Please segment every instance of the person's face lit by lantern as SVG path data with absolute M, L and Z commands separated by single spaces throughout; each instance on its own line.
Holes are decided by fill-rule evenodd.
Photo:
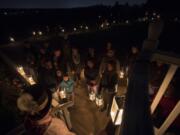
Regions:
M 63 79 L 65 82 L 69 80 L 68 74 L 67 76 L 66 74 L 63 78 Z
M 61 77 L 62 76 L 62 72 L 59 70 L 57 70 L 56 73 L 57 77 Z
M 51 61 L 47 61 L 46 64 L 46 68 L 48 69 L 52 69 L 53 67 Z
M 94 67 L 94 63 L 93 62 L 89 60 L 88 62 L 87 60 L 87 65 L 89 68 L 93 68 Z
M 108 58 L 109 57 L 113 57 L 114 55 L 114 51 L 113 50 L 109 50 L 107 53 Z
M 137 54 L 139 51 L 137 47 L 133 46 L 131 49 L 131 50 L 133 54 Z
M 56 57 L 60 57 L 61 55 L 61 50 L 55 50 L 54 53 L 55 58 Z

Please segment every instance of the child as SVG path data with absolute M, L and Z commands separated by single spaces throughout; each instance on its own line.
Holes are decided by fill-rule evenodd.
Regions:
M 73 94 L 74 85 L 74 81 L 73 80 L 69 78 L 68 74 L 64 74 L 63 77 L 63 79 L 59 86 L 60 90 L 65 90 L 67 94 L 67 95 L 72 94 Z

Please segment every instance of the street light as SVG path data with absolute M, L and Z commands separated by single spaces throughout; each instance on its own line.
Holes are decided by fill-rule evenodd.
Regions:
M 110 113 L 112 121 L 114 124 L 115 125 L 121 125 L 122 119 L 123 118 L 124 106 L 125 97 L 123 96 L 115 96 L 113 99 L 113 100 L 111 108 L 111 112 Z

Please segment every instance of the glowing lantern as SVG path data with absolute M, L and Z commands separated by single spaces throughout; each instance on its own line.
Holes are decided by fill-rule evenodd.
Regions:
M 96 97 L 96 105 L 99 107 L 101 107 L 104 103 L 103 99 L 101 95 L 100 95 Z
M 36 84 L 36 83 L 31 75 L 29 78 L 28 76 L 28 78 L 30 85 L 32 85 Z
M 122 71 L 120 71 L 120 74 L 119 76 L 122 80 L 124 77 L 124 72 Z
M 59 95 L 61 99 L 65 99 L 67 96 L 65 88 L 59 92 Z
M 113 102 L 111 108 L 111 112 L 110 113 L 112 121 L 114 124 L 115 125 L 121 125 L 122 120 L 123 116 L 124 108 L 123 110 L 125 97 L 123 96 L 116 96 L 113 98 Z
M 89 94 L 89 98 L 92 102 L 93 101 L 96 99 L 96 95 L 95 92 L 91 91 Z

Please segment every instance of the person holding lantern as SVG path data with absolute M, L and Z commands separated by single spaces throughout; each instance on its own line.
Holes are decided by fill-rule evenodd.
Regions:
M 75 46 L 73 49 L 72 47 L 71 62 L 69 63 L 70 71 L 72 74 L 74 82 L 75 80 L 78 84 L 79 83 L 81 70 L 82 68 L 81 57 L 79 53 L 79 51 Z
M 118 75 L 115 69 L 115 65 L 114 61 L 108 61 L 107 66 L 105 71 L 102 75 L 102 77 L 100 83 L 100 88 L 102 93 L 103 91 L 104 105 L 104 106 L 101 111 L 103 111 L 107 109 L 107 115 L 109 115 L 110 110 L 114 95 L 115 95 L 116 91 L 116 86 L 118 82 Z
M 64 90 L 66 92 L 67 96 L 67 98 L 70 98 L 71 96 L 75 97 L 73 95 L 74 85 L 74 81 L 73 80 L 69 78 L 68 74 L 64 74 L 63 77 L 63 79 L 61 83 L 60 83 L 58 87 L 60 90 Z
M 106 69 L 107 64 L 109 61 L 113 61 L 115 65 L 115 69 L 114 69 L 119 75 L 120 68 L 120 64 L 118 59 L 116 58 L 114 50 L 111 49 L 107 50 L 106 56 L 103 58 L 100 64 L 100 66 L 99 73 L 101 78 L 103 73 Z
M 25 130 L 25 134 L 28 135 L 75 135 L 74 133 L 70 132 L 64 122 L 60 119 L 56 117 L 53 117 L 51 110 L 52 95 L 51 94 L 49 90 L 42 85 L 38 84 L 34 84 L 36 85 L 31 86 L 25 90 L 21 96 L 17 99 L 17 105 L 20 110 L 27 113 L 24 124 Z
M 95 65 L 94 59 L 90 58 L 92 59 L 88 59 L 86 63 L 86 66 L 84 70 L 84 74 L 87 84 L 88 88 L 88 92 L 91 92 L 92 91 L 97 94 L 97 89 L 98 85 L 97 84 L 98 74 L 98 70 Z

